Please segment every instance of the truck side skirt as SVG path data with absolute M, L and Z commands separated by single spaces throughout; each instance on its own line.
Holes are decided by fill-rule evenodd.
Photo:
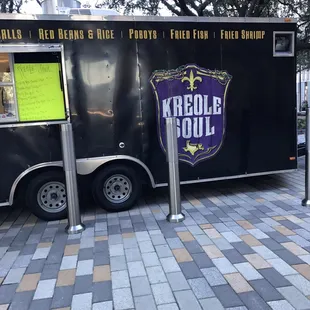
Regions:
M 138 164 L 147 174 L 149 178 L 150 183 L 153 188 L 157 187 L 156 186 L 153 176 L 149 169 L 143 162 L 136 158 L 130 156 L 122 155 L 115 156 L 110 156 L 91 158 L 77 159 L 77 173 L 80 175 L 88 175 L 92 173 L 99 168 L 112 161 L 124 160 Z M 1 203 L 0 206 L 5 206 L 12 205 L 14 201 L 14 196 L 17 188 L 22 179 L 30 173 L 39 169 L 50 167 L 63 167 L 63 161 L 57 161 L 55 162 L 47 162 L 38 164 L 27 169 L 20 174 L 15 180 L 11 188 L 10 193 L 9 199 L 7 203 Z
M 110 162 L 114 161 L 125 160 L 133 162 L 141 166 L 147 174 L 152 188 L 166 187 L 169 183 L 162 183 L 156 184 L 153 176 L 151 172 L 147 166 L 140 160 L 130 156 L 121 155 L 119 156 L 110 156 L 93 158 L 77 159 L 77 173 L 80 175 L 88 175 L 92 173 L 101 167 Z M 31 167 L 21 173 L 16 179 L 11 187 L 10 194 L 8 202 L 0 203 L 0 207 L 9 206 L 13 205 L 14 201 L 14 197 L 18 186 L 22 179 L 32 172 L 43 168 L 54 167 L 63 167 L 63 161 L 57 161 L 55 162 L 51 162 L 41 163 L 37 165 Z M 292 169 L 288 170 L 282 170 L 266 172 L 254 173 L 231 176 L 213 178 L 205 179 L 200 179 L 180 182 L 181 185 L 193 184 L 210 182 L 226 180 L 237 179 L 249 177 L 261 176 L 274 174 L 287 173 L 296 171 L 296 169 Z

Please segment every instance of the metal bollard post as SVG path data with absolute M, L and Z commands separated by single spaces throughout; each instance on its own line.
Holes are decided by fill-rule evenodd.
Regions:
M 184 220 L 185 218 L 184 214 L 181 211 L 180 185 L 179 176 L 179 171 L 178 148 L 177 134 L 176 123 L 176 119 L 173 117 L 167 117 L 166 120 L 166 128 L 167 150 L 167 158 L 169 169 L 169 201 L 170 211 L 167 217 L 167 221 L 174 223 L 180 222 Z
M 77 183 L 76 162 L 73 135 L 72 124 L 68 123 L 64 124 L 61 124 L 61 138 L 63 161 L 63 166 L 65 174 L 66 184 L 68 215 L 68 225 L 66 228 L 67 234 L 76 234 L 81 232 L 85 229 L 85 225 L 81 221 Z
M 306 146 L 305 165 L 305 197 L 302 202 L 302 206 L 310 206 L 310 175 L 309 171 L 310 167 L 310 107 L 307 107 L 306 114 L 306 130 L 305 134 L 306 142 Z

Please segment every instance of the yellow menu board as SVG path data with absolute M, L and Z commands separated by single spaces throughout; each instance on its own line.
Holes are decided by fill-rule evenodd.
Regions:
M 61 88 L 60 73 L 60 68 L 58 63 L 15 63 L 14 67 L 19 119 L 20 122 L 42 121 L 59 120 L 65 120 L 65 106 L 63 92 Z

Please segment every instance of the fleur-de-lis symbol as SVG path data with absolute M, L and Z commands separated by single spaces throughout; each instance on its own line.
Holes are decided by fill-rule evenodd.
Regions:
M 189 77 L 185 76 L 186 77 L 183 77 L 181 81 L 182 83 L 187 81 L 188 83 L 189 81 L 189 86 L 186 88 L 192 91 L 193 91 L 198 88 L 197 87 L 196 85 L 195 87 L 195 82 L 197 81 L 202 82 L 202 78 L 199 76 L 197 76 L 195 77 L 192 69 L 190 72 L 190 73 Z

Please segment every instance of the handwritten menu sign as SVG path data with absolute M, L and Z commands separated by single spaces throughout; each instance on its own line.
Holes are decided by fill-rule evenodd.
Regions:
M 63 93 L 61 87 L 59 63 L 19 63 L 14 64 L 16 89 L 18 105 L 19 118 L 20 122 L 46 121 L 53 120 L 65 120 L 65 107 Z

